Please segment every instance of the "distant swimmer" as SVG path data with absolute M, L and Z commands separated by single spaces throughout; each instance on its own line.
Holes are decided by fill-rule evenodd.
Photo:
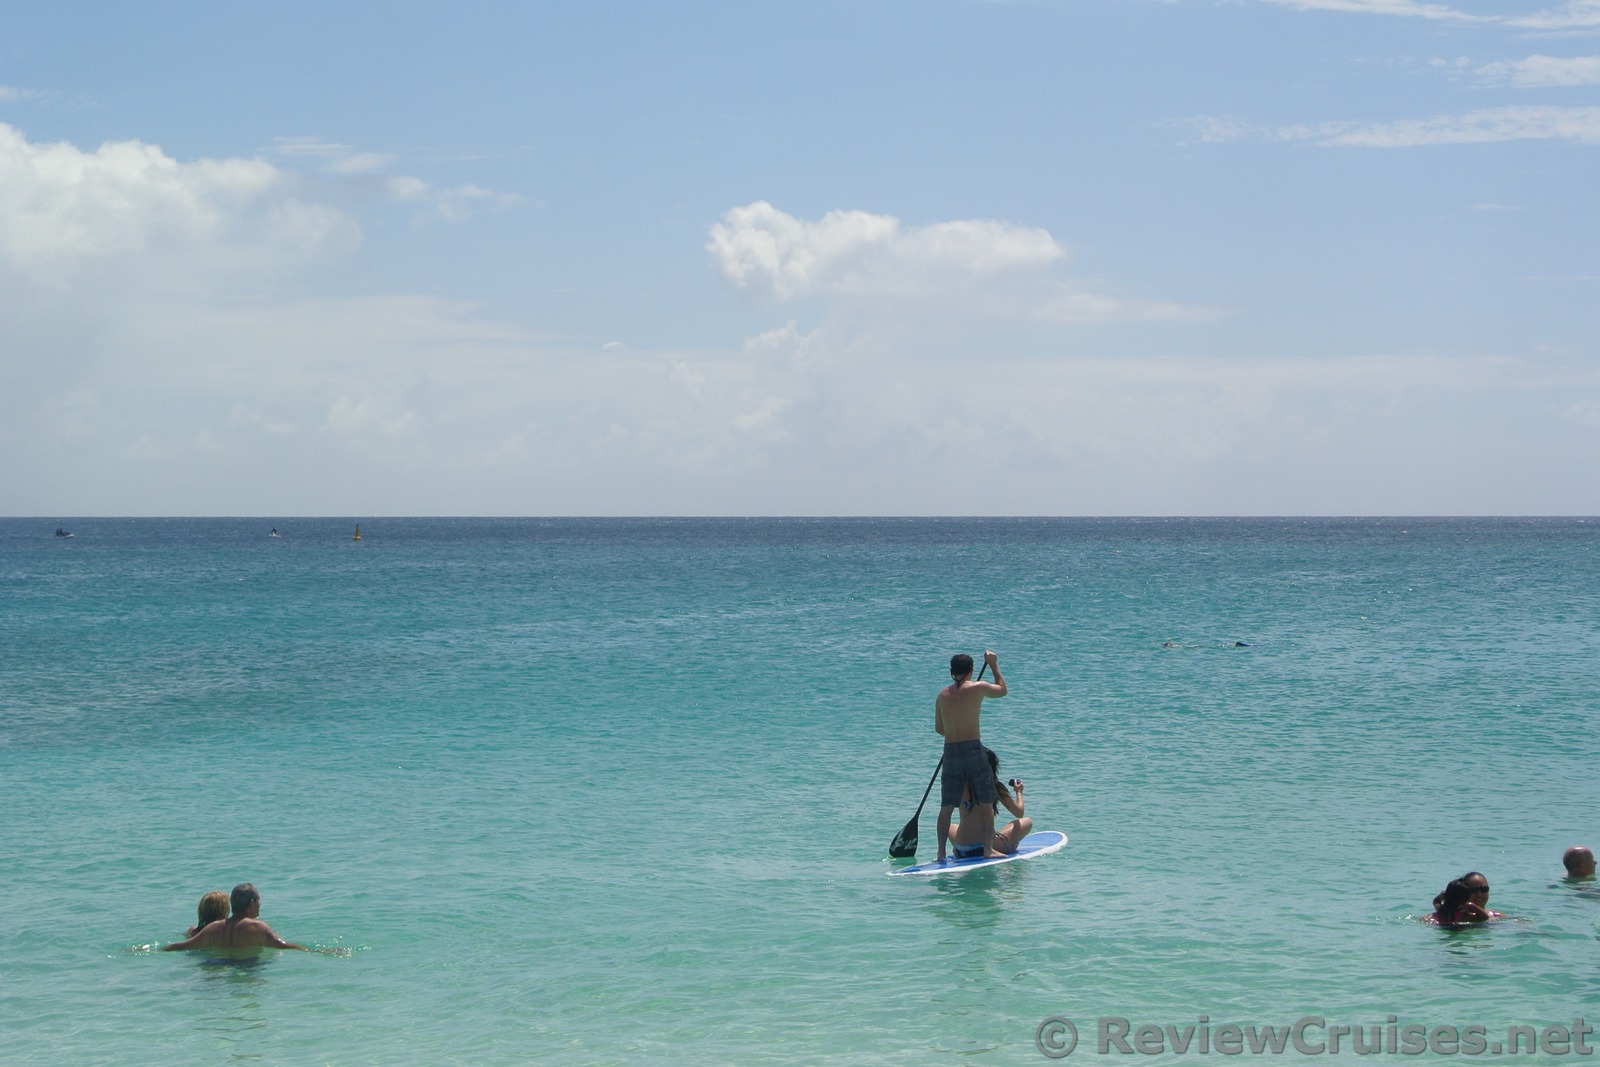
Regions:
M 980 714 L 985 697 L 1003 698 L 1008 692 L 994 651 L 985 651 L 984 660 L 993 677 L 993 682 L 972 681 L 973 661 L 968 654 L 958 653 L 950 660 L 951 683 L 936 696 L 934 730 L 945 738 L 941 785 L 941 808 L 938 821 L 938 860 L 945 858 L 952 814 L 958 805 L 966 805 L 965 820 L 973 820 L 973 840 L 989 843 L 994 835 L 995 776 L 989 765 L 980 736 Z M 986 843 L 985 856 L 1002 855 Z
M 251 883 L 243 883 L 234 887 L 230 895 L 232 913 L 230 917 L 212 922 L 186 940 L 162 946 L 162 951 L 177 951 L 201 948 L 233 948 L 264 947 L 310 951 L 304 946 L 286 941 L 277 935 L 268 924 L 258 918 L 261 904 L 260 894 Z
M 1477 924 L 1503 917 L 1501 913 L 1488 910 L 1489 885 L 1486 876 L 1479 872 L 1473 871 L 1449 882 L 1445 888 L 1433 901 L 1434 911 L 1426 920 L 1442 926 L 1456 926 Z
M 1591 850 L 1584 846 L 1572 846 L 1565 851 L 1562 858 L 1568 881 L 1594 881 L 1596 872 L 1596 860 Z
M 279 537 L 280 535 L 276 528 L 274 527 L 270 530 L 269 537 Z
M 186 931 L 185 937 L 193 937 L 213 922 L 227 919 L 230 902 L 229 895 L 221 891 L 213 891 L 202 895 L 197 908 L 197 924 Z

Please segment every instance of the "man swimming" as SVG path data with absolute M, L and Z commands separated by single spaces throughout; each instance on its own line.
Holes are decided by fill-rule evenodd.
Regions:
M 1596 860 L 1591 850 L 1584 846 L 1573 846 L 1564 851 L 1563 862 L 1569 881 L 1589 881 L 1594 879 L 1596 871 Z
M 230 917 L 214 921 L 186 940 L 162 946 L 162 951 L 173 951 L 200 948 L 233 948 L 264 947 L 310 951 L 304 946 L 286 941 L 277 935 L 268 924 L 258 918 L 260 910 L 260 895 L 251 883 L 240 883 L 231 891 L 230 898 L 232 913 Z
M 993 676 L 993 682 L 971 681 L 973 662 L 969 654 L 957 653 L 950 661 L 951 683 L 936 696 L 934 728 L 945 740 L 941 786 L 941 808 L 938 820 L 938 861 L 945 858 L 952 813 L 967 793 L 970 807 L 964 818 L 976 821 L 976 839 L 985 842 L 985 856 L 1003 855 L 993 848 L 995 791 L 994 779 L 980 735 L 980 718 L 983 700 L 987 697 L 1003 697 L 1009 692 L 1000 670 L 996 653 L 986 649 L 983 659 Z

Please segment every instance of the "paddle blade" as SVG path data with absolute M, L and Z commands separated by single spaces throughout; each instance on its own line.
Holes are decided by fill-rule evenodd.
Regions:
M 918 842 L 918 819 L 914 816 L 894 838 L 889 849 L 890 858 L 910 858 L 915 856 Z

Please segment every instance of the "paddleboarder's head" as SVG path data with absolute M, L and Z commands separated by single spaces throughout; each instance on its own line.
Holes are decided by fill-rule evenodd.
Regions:
M 962 681 L 971 676 L 973 668 L 973 661 L 970 655 L 963 653 L 958 653 L 951 657 L 950 666 L 950 673 L 955 681 Z

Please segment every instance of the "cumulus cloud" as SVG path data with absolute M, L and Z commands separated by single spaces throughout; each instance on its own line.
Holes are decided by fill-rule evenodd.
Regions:
M 781 300 L 815 294 L 853 296 L 926 294 L 955 283 L 1011 271 L 1039 269 L 1062 258 L 1066 251 L 1043 229 L 1018 227 L 992 220 L 967 220 L 905 228 L 895 217 L 835 209 L 816 222 L 798 219 L 763 201 L 732 209 L 711 230 L 707 248 L 720 272 L 736 287 L 769 293 Z
M 294 176 L 258 159 L 204 159 L 183 164 L 155 147 L 136 140 L 106 143 L 89 152 L 67 143 L 35 144 L 16 128 L 0 123 L 0 267 L 10 267 L 18 278 L 37 284 L 64 283 L 85 267 L 106 262 L 134 263 L 145 257 L 203 259 L 207 270 L 224 263 L 313 253 L 332 244 L 349 245 L 360 233 L 348 215 L 296 196 Z
M 855 210 L 835 210 L 814 221 L 796 218 L 763 201 L 731 209 L 711 230 L 706 249 L 723 277 L 737 288 L 784 301 L 813 296 L 892 305 L 908 302 L 992 318 L 1061 322 L 1107 321 L 1112 319 L 1181 317 L 1207 314 L 1171 301 L 1132 300 L 1093 293 L 1054 278 L 1048 272 L 1067 257 L 1066 249 L 1047 230 L 992 220 L 961 220 L 906 227 L 896 217 Z

